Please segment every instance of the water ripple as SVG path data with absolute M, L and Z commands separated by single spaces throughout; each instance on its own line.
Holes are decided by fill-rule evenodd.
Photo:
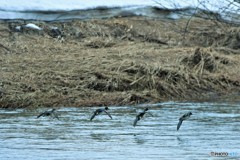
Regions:
M 194 103 L 167 102 L 163 103 L 134 106 L 111 106 L 109 111 L 113 117 L 112 121 L 107 115 L 99 115 L 92 121 L 89 120 L 92 114 L 96 108 L 82 107 L 84 108 L 62 108 L 57 111 L 61 120 L 45 117 L 35 118 L 42 109 L 36 111 L 16 110 L 12 111 L 6 110 L 0 110 L 0 147 L 0 159 L 23 159 L 27 160 L 34 159 L 94 159 L 131 159 L 129 160 L 152 159 L 211 159 L 210 152 L 219 152 L 238 153 L 233 155 L 236 157 L 228 157 L 228 159 L 240 157 L 239 142 L 238 144 L 240 127 L 239 126 L 240 116 L 239 112 L 240 104 L 214 103 Z M 132 126 L 136 115 L 143 110 L 147 106 L 152 114 L 147 114 L 143 119 L 139 121 L 136 127 Z M 188 120 L 184 121 L 179 131 L 176 131 L 176 127 L 179 117 L 189 111 L 193 112 L 192 117 Z

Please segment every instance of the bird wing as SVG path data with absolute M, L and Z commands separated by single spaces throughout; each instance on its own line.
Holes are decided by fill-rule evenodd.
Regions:
M 112 120 L 112 116 L 106 111 L 103 111 L 109 116 Z
M 57 118 L 59 121 L 59 118 L 57 114 L 55 113 L 53 113 L 54 118 Z
M 95 113 L 91 116 L 90 121 L 92 121 L 96 115 L 96 112 L 93 112 Z
M 38 118 L 44 115 L 46 113 L 44 112 L 40 114 L 36 117 Z
M 148 114 L 153 117 L 154 117 L 153 114 L 149 113 L 151 112 L 145 112 Z
M 178 124 L 177 127 L 177 131 L 178 131 L 183 121 L 183 120 L 180 119 Z
M 134 121 L 133 126 L 135 127 L 136 126 L 138 121 L 139 121 L 139 117 L 137 115 L 136 118 Z

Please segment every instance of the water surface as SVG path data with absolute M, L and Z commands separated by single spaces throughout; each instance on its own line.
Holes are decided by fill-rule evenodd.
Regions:
M 240 158 L 240 147 L 239 143 L 240 135 L 240 104 L 216 103 L 183 103 L 170 102 L 157 104 L 148 105 L 150 114 L 146 114 L 144 119 L 138 122 L 136 127 L 132 126 L 135 116 L 144 109 L 147 105 L 133 106 L 111 106 L 109 112 L 113 117 L 112 121 L 108 116 L 103 114 L 98 116 L 92 121 L 89 120 L 93 112 L 97 107 L 69 108 L 59 108 L 57 112 L 59 115 L 60 120 L 54 119 L 50 117 L 45 117 L 35 118 L 38 114 L 46 109 L 42 108 L 37 110 L 0 110 L 0 159 L 18 159 L 31 160 L 36 159 L 41 160 L 52 159 L 57 160 L 64 159 L 73 160 L 78 159 L 85 160 L 89 159 L 120 160 L 125 159 L 129 160 L 154 159 L 181 159 L 185 160 L 202 159 L 219 159 L 220 157 L 211 156 L 210 152 L 228 153 L 227 159 L 233 159 Z M 179 131 L 176 130 L 179 117 L 189 111 L 193 113 L 192 117 L 188 120 L 184 121 Z

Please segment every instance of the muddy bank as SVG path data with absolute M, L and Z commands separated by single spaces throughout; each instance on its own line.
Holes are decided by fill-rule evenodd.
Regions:
M 0 61 L 1 65 L 0 76 L 0 108 L 39 107 L 84 106 L 119 105 L 143 103 L 149 103 L 172 100 L 184 101 L 189 100 L 200 100 L 228 98 L 234 95 L 235 99 L 239 99 L 240 95 L 240 31 L 239 27 L 207 20 L 197 19 L 172 21 L 168 20 L 157 20 L 140 17 L 114 18 L 102 20 L 91 20 L 85 21 L 75 20 L 67 22 L 32 22 L 43 29 L 39 30 L 23 27 L 27 22 L 21 21 L 0 23 Z M 21 30 L 16 26 L 22 26 Z

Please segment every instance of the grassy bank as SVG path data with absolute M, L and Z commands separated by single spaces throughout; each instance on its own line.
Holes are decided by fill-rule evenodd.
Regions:
M 86 21 L 76 20 L 69 22 L 31 22 L 43 28 L 41 31 L 25 28 L 18 32 L 14 27 L 24 25 L 23 21 L 13 22 L 1 22 L 0 27 L 0 60 L 1 66 L 0 75 L 0 107 L 5 108 L 79 106 L 116 105 L 157 102 L 171 100 L 198 100 L 218 98 L 234 95 L 239 99 L 240 87 L 240 28 L 226 24 L 200 19 L 184 20 L 173 21 L 169 20 L 153 20 L 140 17 L 117 18 L 102 20 L 90 20 Z M 52 30 L 53 26 L 58 28 L 58 32 Z

